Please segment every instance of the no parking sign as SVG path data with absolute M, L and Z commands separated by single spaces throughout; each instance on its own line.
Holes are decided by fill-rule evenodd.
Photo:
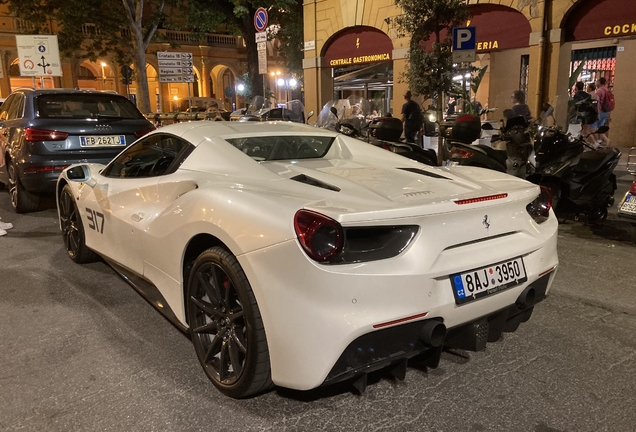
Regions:
M 262 7 L 259 7 L 256 11 L 254 15 L 254 23 L 255 29 L 259 32 L 261 32 L 265 30 L 267 26 L 268 22 L 268 15 L 267 10 Z

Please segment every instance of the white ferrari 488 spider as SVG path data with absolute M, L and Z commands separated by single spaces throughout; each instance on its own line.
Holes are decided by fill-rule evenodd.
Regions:
M 68 255 L 79 264 L 102 257 L 166 317 L 190 334 L 203 370 L 219 390 L 232 397 L 245 397 L 277 386 L 305 390 L 348 379 L 361 392 L 365 390 L 367 373 L 384 367 L 403 380 L 409 359 L 436 368 L 444 346 L 478 350 L 530 318 L 534 305 L 546 297 L 557 267 L 557 222 L 551 209 L 549 193 L 526 181 L 489 170 L 466 167 L 439 168 L 427 166 L 334 132 L 294 123 L 191 122 L 161 128 L 136 141 L 107 165 L 77 164 L 63 171 L 57 186 L 59 221 Z

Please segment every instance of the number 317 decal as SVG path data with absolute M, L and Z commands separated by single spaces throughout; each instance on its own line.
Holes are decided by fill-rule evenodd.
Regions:
M 85 208 L 87 216 L 88 223 L 88 227 L 93 230 L 97 231 L 98 233 L 103 234 L 104 224 L 104 214 L 91 209 L 87 207 Z

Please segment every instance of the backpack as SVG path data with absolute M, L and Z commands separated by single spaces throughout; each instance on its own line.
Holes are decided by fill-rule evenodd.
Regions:
M 614 94 L 609 90 L 607 90 L 605 94 L 605 98 L 603 104 L 601 108 L 603 112 L 610 112 L 614 110 L 615 106 L 615 101 Z

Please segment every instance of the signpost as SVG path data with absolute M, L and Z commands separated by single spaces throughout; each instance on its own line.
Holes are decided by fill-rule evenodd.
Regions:
M 193 58 L 192 53 L 184 52 L 162 52 L 157 52 L 159 79 L 161 83 L 188 83 L 188 100 L 191 108 L 192 99 L 191 96 L 190 83 L 194 82 L 194 77 Z
M 44 87 L 44 77 L 62 77 L 62 72 L 57 35 L 16 35 L 16 43 L 18 52 L 20 76 L 31 77 L 40 77 L 41 81 L 41 87 Z
M 254 25 L 257 32 L 255 36 L 255 42 L 257 43 L 258 59 L 258 64 L 259 74 L 267 75 L 267 50 L 266 46 L 267 38 L 267 34 L 266 30 L 268 22 L 268 14 L 266 9 L 259 7 L 254 15 Z M 265 94 L 265 77 L 263 77 L 263 89 Z
M 160 82 L 194 82 L 194 73 L 192 57 L 192 53 L 182 52 L 157 52 L 157 57 L 158 61 Z
M 458 27 L 453 29 L 453 62 L 457 63 L 470 62 L 474 62 L 476 59 L 476 27 Z

